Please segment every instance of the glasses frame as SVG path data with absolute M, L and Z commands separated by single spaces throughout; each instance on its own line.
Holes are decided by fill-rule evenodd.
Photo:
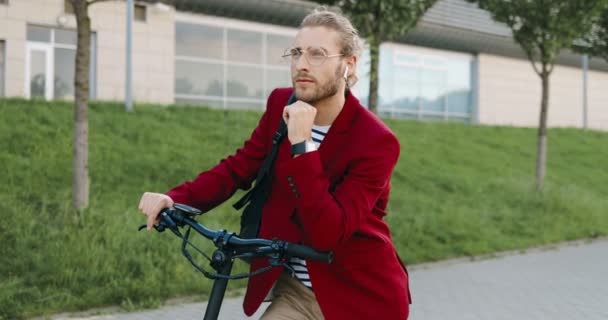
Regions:
M 336 54 L 328 55 L 326 50 L 321 47 L 310 47 L 309 49 L 295 48 L 287 48 L 282 56 L 283 59 L 288 60 L 291 64 L 295 64 L 303 55 L 307 62 L 312 66 L 319 66 L 323 64 L 329 58 L 344 56 L 344 54 Z M 316 62 L 316 60 L 310 60 L 308 52 L 312 49 L 319 49 L 323 53 L 324 57 L 320 62 Z M 293 52 L 294 50 L 298 50 L 300 55 L 299 57 L 296 57 Z

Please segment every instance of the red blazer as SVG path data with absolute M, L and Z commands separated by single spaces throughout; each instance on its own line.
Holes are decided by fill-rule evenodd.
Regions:
M 281 143 L 275 165 L 271 192 L 264 208 L 260 232 L 260 238 L 275 238 L 311 246 L 317 250 L 334 252 L 334 261 L 330 264 L 307 261 L 310 277 L 314 292 L 325 318 L 329 320 L 354 319 L 408 319 L 410 298 L 407 273 L 395 250 L 387 224 L 384 220 L 390 187 L 390 177 L 399 155 L 400 146 L 394 134 L 375 116 L 364 108 L 355 97 L 348 93 L 344 107 L 333 123 L 318 150 L 292 159 L 288 138 Z M 283 110 L 293 89 L 275 89 L 269 97 L 266 110 L 250 138 L 235 154 L 224 159 L 215 167 L 198 175 L 192 182 L 186 182 L 166 193 L 176 202 L 187 204 L 207 211 L 231 197 L 238 188 L 248 189 L 271 146 L 273 133 L 277 130 Z M 276 268 L 269 272 L 250 278 L 244 302 L 244 312 L 250 316 L 256 311 L 283 270 Z M 267 259 L 257 259 L 250 264 L 253 271 L 268 265 Z

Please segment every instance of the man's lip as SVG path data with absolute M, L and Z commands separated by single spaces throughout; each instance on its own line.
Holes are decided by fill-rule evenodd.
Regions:
M 315 82 L 311 79 L 299 78 L 295 80 L 297 81 L 295 82 Z

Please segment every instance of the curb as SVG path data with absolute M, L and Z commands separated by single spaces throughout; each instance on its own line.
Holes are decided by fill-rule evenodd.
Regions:
M 502 251 L 481 255 L 455 258 L 407 265 L 408 271 L 425 270 L 449 266 L 452 265 L 479 261 L 495 259 L 499 259 L 511 256 L 536 253 L 544 252 L 554 250 L 558 250 L 562 248 L 579 246 L 596 242 L 608 241 L 608 236 L 601 236 L 603 237 L 586 238 L 575 240 L 555 243 L 532 247 Z

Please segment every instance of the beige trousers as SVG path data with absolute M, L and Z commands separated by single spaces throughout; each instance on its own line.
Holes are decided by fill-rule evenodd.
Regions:
M 322 314 L 313 292 L 298 280 L 284 273 L 276 282 L 273 293 L 274 297 L 271 303 L 259 320 L 323 320 L 324 318 Z

